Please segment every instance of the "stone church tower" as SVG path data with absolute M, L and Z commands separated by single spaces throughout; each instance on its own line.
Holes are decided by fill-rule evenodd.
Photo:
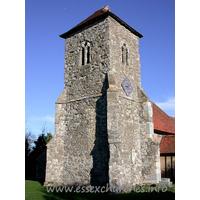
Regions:
M 159 142 L 154 137 L 154 127 L 153 120 L 152 103 L 143 91 L 141 87 L 141 80 L 139 46 L 139 38 L 144 37 L 139 33 L 110 11 L 110 7 L 106 6 L 96 12 L 88 18 L 64 34 L 59 36 L 65 39 L 65 58 L 64 89 L 56 103 L 55 120 L 55 134 L 51 141 L 47 144 L 47 155 L 45 185 L 89 185 L 102 186 L 108 183 L 110 186 L 131 187 L 137 184 L 153 183 L 157 183 L 161 180 L 160 169 L 160 161 Z

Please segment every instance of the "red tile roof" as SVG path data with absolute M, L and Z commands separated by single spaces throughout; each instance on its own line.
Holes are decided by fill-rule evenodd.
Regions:
M 153 114 L 154 128 L 154 132 L 157 133 L 162 134 L 162 138 L 160 142 L 160 154 L 164 154 L 175 153 L 175 117 L 168 116 L 164 111 L 160 109 L 157 105 L 152 102 L 153 108 Z
M 168 116 L 168 115 L 155 104 L 152 101 L 153 109 L 153 116 L 154 128 L 154 132 L 157 133 L 162 133 L 160 134 L 164 133 L 175 134 L 175 118 L 173 117 Z
M 163 135 L 160 143 L 160 154 L 173 153 L 175 153 L 175 135 Z
M 136 35 L 140 38 L 144 36 L 142 35 L 134 29 L 127 24 L 117 16 L 113 13 L 110 10 L 109 6 L 108 5 L 103 8 L 93 13 L 93 14 L 83 21 L 70 30 L 60 35 L 60 37 L 65 39 L 78 31 L 89 25 L 94 23 L 100 19 L 105 18 L 108 16 L 110 16 L 120 23 L 122 25 L 132 32 L 132 33 Z
M 99 10 L 98 10 L 95 12 L 93 14 L 83 21 L 73 28 L 76 28 L 82 25 L 83 24 L 84 24 L 90 20 L 92 20 L 92 19 L 101 15 L 105 13 L 106 12 L 110 11 L 110 9 L 108 5 L 103 8 Z

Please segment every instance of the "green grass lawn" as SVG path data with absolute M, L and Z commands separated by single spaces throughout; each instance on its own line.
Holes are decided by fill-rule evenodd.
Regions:
M 47 192 L 46 187 L 42 186 L 39 182 L 31 180 L 25 180 L 25 199 L 28 200 L 69 200 L 91 200 L 93 199 L 98 200 L 102 199 L 106 200 L 107 199 L 111 199 L 115 200 L 115 199 L 119 200 L 124 199 L 132 199 L 136 200 L 141 199 L 147 200 L 152 199 L 156 200 L 163 199 L 165 200 L 170 199 L 175 199 L 175 191 L 174 187 L 170 188 L 165 192 L 160 191 L 159 193 L 157 192 L 132 192 L 125 194 L 118 194 L 112 195 L 108 194 L 82 193 L 75 193 L 57 192 L 59 193 L 53 192 Z

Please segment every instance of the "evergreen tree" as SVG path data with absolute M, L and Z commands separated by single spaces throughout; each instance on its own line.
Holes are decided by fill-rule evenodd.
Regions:
M 41 134 L 41 136 L 40 134 L 38 138 L 35 142 L 34 140 L 35 146 L 34 148 L 33 146 L 33 152 L 32 150 L 31 154 L 36 160 L 36 157 L 40 155 L 45 149 L 46 151 L 46 143 L 47 135 L 46 137 L 44 133 Z
M 46 143 L 46 144 L 51 140 L 53 136 L 52 135 L 51 133 L 47 133 L 46 140 L 45 139 Z

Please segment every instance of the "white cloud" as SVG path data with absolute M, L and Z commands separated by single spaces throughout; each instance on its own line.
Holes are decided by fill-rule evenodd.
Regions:
M 164 102 L 160 102 L 154 103 L 159 107 L 166 113 L 171 116 L 175 116 L 175 98 L 173 97 L 169 98 L 168 99 L 168 100 Z
M 36 121 L 42 121 L 47 122 L 54 123 L 55 119 L 55 118 L 48 115 L 44 116 L 46 117 L 31 117 L 31 120 Z

